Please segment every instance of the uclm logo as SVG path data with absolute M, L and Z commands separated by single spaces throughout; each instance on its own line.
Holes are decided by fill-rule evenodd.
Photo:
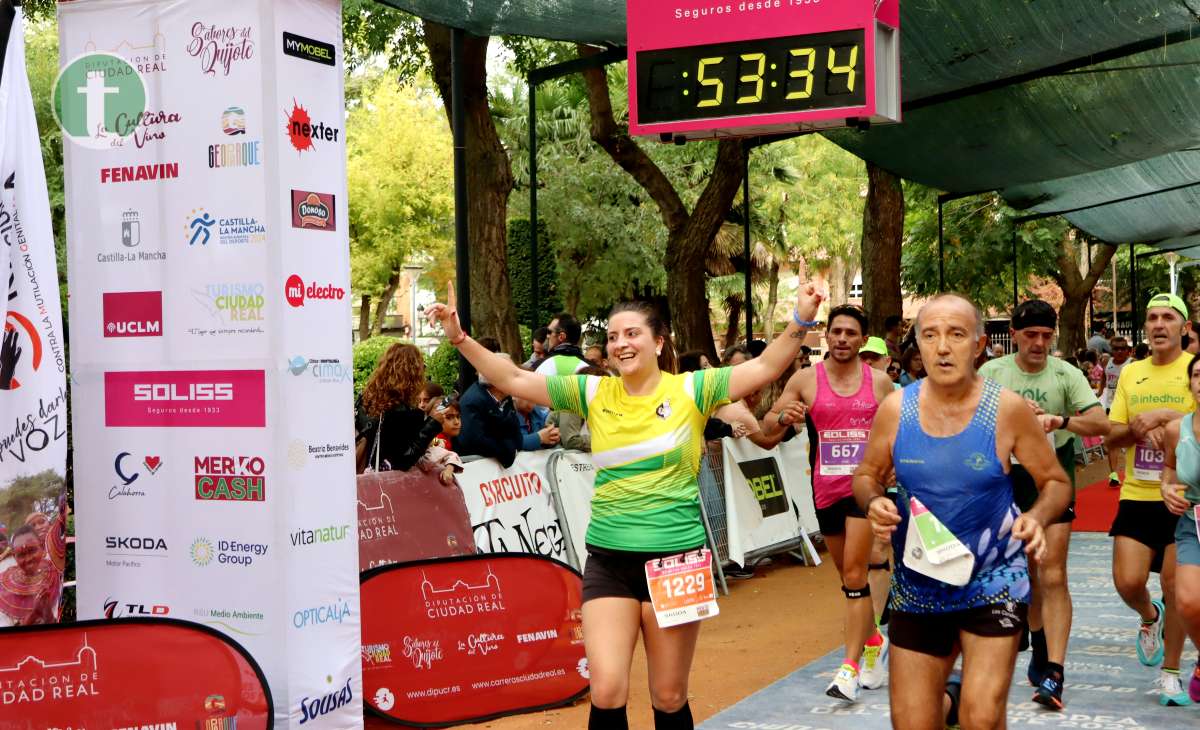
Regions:
M 303 307 L 307 300 L 333 300 L 340 301 L 345 297 L 345 290 L 331 284 L 322 286 L 314 283 L 306 284 L 300 276 L 293 274 L 285 281 L 285 296 L 289 305 L 296 308 Z
M 223 370 L 219 371 L 129 371 L 105 373 L 105 426 L 110 427 L 266 427 L 265 394 L 265 372 L 261 370 Z
M 146 337 L 162 337 L 162 292 L 105 292 L 102 299 L 103 317 L 103 336 L 107 338 Z

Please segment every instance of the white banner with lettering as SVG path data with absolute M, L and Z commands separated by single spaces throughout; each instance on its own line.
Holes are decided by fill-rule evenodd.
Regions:
M 558 518 L 550 492 L 549 461 L 554 452 L 549 449 L 529 452 L 519 452 L 512 466 L 506 469 L 493 459 L 482 459 L 467 463 L 463 472 L 457 476 L 471 518 L 477 552 L 516 552 L 538 554 L 568 563 L 564 532 Z
M 800 437 L 767 452 L 747 440 L 726 438 L 722 440 L 727 529 L 730 561 L 745 565 L 745 554 L 800 538 L 810 556 L 816 557 L 816 552 L 809 541 L 808 533 L 815 530 L 815 512 L 812 522 L 808 524 L 800 507 L 805 495 L 811 505 L 811 491 L 807 478 L 799 478 L 808 467 L 806 441 Z
M 353 451 L 345 135 L 340 0 L 79 0 L 59 5 L 61 74 L 54 99 L 65 142 L 78 541 L 79 617 L 162 615 L 209 624 L 243 644 L 264 669 L 274 700 L 276 727 L 362 727 L 356 510 Z

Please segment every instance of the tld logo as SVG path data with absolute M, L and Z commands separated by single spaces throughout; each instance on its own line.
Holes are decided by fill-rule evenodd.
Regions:
M 205 456 L 195 458 L 195 496 L 196 500 L 219 501 L 265 501 L 265 464 L 263 458 L 256 456 Z
M 345 290 L 331 284 L 323 286 L 312 283 L 306 284 L 300 276 L 293 274 L 285 281 L 285 297 L 290 306 L 297 308 L 303 307 L 308 299 L 317 300 L 342 300 L 345 295 Z
M 162 292 L 105 292 L 102 297 L 103 321 L 103 336 L 107 338 L 123 337 L 162 337 Z
M 105 424 L 109 427 L 262 427 L 266 426 L 265 407 L 265 372 L 260 370 L 224 370 L 220 371 L 130 371 L 105 373 Z
M 137 603 L 122 603 L 110 597 L 104 601 L 104 615 L 106 619 L 110 619 L 126 617 L 137 617 L 152 616 L 159 617 L 169 615 L 170 611 L 167 605 L 149 605 Z

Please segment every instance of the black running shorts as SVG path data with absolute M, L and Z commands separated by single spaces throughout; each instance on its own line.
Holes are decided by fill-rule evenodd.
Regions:
M 896 611 L 891 612 L 888 635 L 893 646 L 924 654 L 941 657 L 950 656 L 959 640 L 959 631 L 979 636 L 990 637 L 1013 636 L 1023 632 L 1027 624 L 1028 605 L 1022 603 L 1009 602 L 953 612 L 921 614 Z
M 845 521 L 847 517 L 865 518 L 865 514 L 861 510 L 853 497 L 846 497 L 824 508 L 815 509 L 821 535 L 842 535 L 845 531 Z
M 1179 517 L 1170 512 L 1161 501 L 1120 500 L 1117 514 L 1110 529 L 1109 535 L 1127 537 L 1145 545 L 1155 551 L 1150 570 L 1160 573 L 1166 548 L 1175 543 L 1175 533 Z
M 1026 512 L 1033 506 L 1039 495 L 1035 482 L 1027 470 L 1019 464 L 1012 464 L 1010 474 L 1013 486 L 1014 500 L 1017 506 L 1022 512 Z M 1070 523 L 1075 519 L 1076 515 L 1075 511 L 1074 438 L 1062 447 L 1056 450 L 1056 455 L 1060 464 L 1068 476 L 1072 491 L 1071 501 L 1065 511 L 1055 519 L 1050 524 Z
M 644 565 L 650 560 L 695 550 L 702 546 L 667 552 L 646 553 L 621 551 L 598 547 L 587 544 L 588 558 L 583 573 L 583 601 L 604 597 L 632 598 L 649 604 L 650 600 Z

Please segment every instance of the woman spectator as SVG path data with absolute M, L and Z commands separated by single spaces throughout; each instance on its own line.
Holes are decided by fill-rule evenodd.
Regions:
M 692 372 L 698 370 L 711 368 L 711 365 L 705 353 L 700 350 L 693 350 L 681 354 L 678 358 L 678 372 Z
M 428 415 L 438 400 L 444 397 L 444 390 L 439 384 L 432 382 L 427 382 L 421 390 L 418 401 L 418 409 Z
M 381 469 L 407 470 L 412 468 L 425 453 L 433 440 L 442 429 L 441 414 L 435 410 L 429 416 L 418 408 L 420 393 L 425 384 L 425 365 L 420 351 L 412 344 L 396 343 L 387 350 L 367 382 L 359 402 L 356 415 L 356 438 L 366 438 L 368 446 L 368 464 L 373 468 L 377 462 Z
M 590 730 L 629 728 L 626 713 L 630 670 L 638 633 L 643 635 L 656 728 L 690 730 L 694 726 L 688 702 L 688 677 L 699 632 L 696 621 L 662 629 L 653 604 L 647 578 L 647 566 L 670 556 L 679 562 L 705 545 L 706 535 L 700 512 L 698 479 L 704 422 L 719 404 L 755 393 L 779 376 L 796 355 L 805 332 L 812 327 L 821 298 L 812 285 L 801 285 L 797 304 L 786 329 L 761 356 L 737 366 L 677 374 L 670 332 L 652 306 L 642 303 L 618 304 L 608 316 L 608 354 L 621 375 L 607 378 L 577 375 L 545 376 L 524 371 L 491 355 L 460 328 L 452 305 L 433 304 L 426 312 L 443 326 L 450 342 L 483 374 L 504 391 L 558 410 L 569 410 L 586 419 L 592 432 L 596 482 L 586 540 L 588 553 L 583 583 L 582 619 L 591 690 Z
M 902 372 L 900 376 L 899 382 L 901 386 L 906 386 L 922 378 L 926 377 L 926 373 L 920 352 L 915 346 L 905 350 L 902 356 L 901 364 Z

